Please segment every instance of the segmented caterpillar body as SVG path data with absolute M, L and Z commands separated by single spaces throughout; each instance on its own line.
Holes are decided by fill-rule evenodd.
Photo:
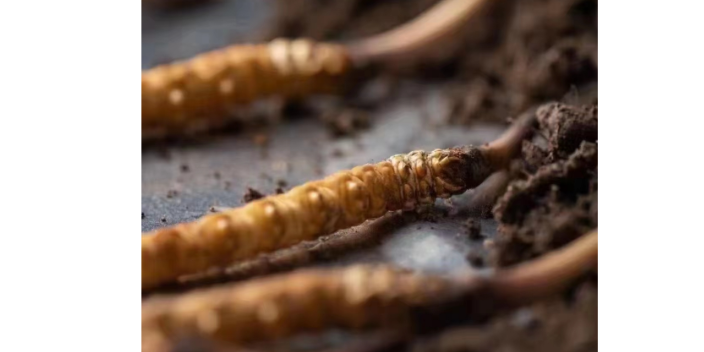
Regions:
M 187 133 L 220 126 L 226 122 L 236 107 L 269 96 L 299 97 L 311 94 L 333 92 L 339 88 L 340 80 L 349 69 L 350 63 L 345 47 L 333 44 L 317 43 L 303 39 L 293 41 L 278 39 L 263 45 L 237 45 L 199 55 L 191 60 L 164 65 L 145 71 L 142 75 L 142 129 L 144 138 Z
M 359 224 L 366 220 L 377 218 L 390 211 L 412 208 L 419 205 L 432 203 L 437 198 L 446 198 L 478 185 L 493 172 L 481 149 L 472 147 L 447 149 L 437 149 L 429 153 L 415 151 L 405 155 L 396 155 L 383 162 L 361 166 L 334 174 L 322 180 L 308 183 L 294 188 L 284 194 L 267 197 L 232 210 L 206 216 L 194 222 L 157 230 L 142 236 L 142 287 L 148 289 L 172 281 L 183 275 L 197 273 L 213 267 L 222 267 L 239 260 L 251 258 L 260 253 L 273 251 Z
M 228 287 L 223 287 L 190 294 L 180 297 L 156 299 L 143 304 L 142 315 L 143 351 L 167 351 L 177 338 L 185 336 L 196 336 L 212 340 L 226 341 L 237 344 L 274 339 L 306 331 L 319 331 L 325 328 L 336 327 L 359 329 L 386 326 L 405 327 L 413 322 L 414 308 L 423 306 L 461 296 L 464 288 L 456 282 L 436 276 L 423 275 L 387 266 L 358 265 L 339 269 L 308 269 L 289 274 L 266 278 Z

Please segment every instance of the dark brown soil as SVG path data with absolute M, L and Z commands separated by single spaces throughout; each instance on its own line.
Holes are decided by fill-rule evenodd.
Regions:
M 507 192 L 498 200 L 493 212 L 499 226 L 496 237 L 485 241 L 486 254 L 473 248 L 466 258 L 475 268 L 487 265 L 495 268 L 516 264 L 539 256 L 564 245 L 598 226 L 598 184 L 597 105 L 575 106 L 560 104 L 547 104 L 536 110 L 541 132 L 547 139 L 545 148 L 529 142 L 524 144 L 521 163 L 517 164 L 516 179 L 510 183 Z M 597 351 L 598 336 L 597 331 L 597 276 L 593 273 L 587 275 L 561 296 L 492 318 L 487 324 L 444 331 L 438 335 L 418 341 L 411 351 Z M 475 219 L 469 218 L 465 227 L 472 233 Z
M 499 266 L 511 265 L 540 255 L 552 249 L 560 247 L 597 226 L 597 145 L 589 142 L 582 142 L 581 146 L 565 160 L 559 160 L 554 163 L 543 166 L 525 180 L 519 180 L 512 183 L 504 196 L 500 198 L 493 213 L 500 224 L 496 240 L 496 251 L 493 255 L 493 263 Z
M 596 105 L 580 107 L 556 103 L 542 106 L 537 112 L 537 116 L 541 129 L 548 140 L 548 151 L 551 155 L 550 160 L 556 160 L 567 157 L 571 153 L 575 151 L 580 145 L 582 141 L 596 142 L 598 134 L 598 110 Z
M 498 0 L 490 2 L 479 15 L 471 19 L 459 34 L 444 41 L 443 45 L 428 51 L 434 55 L 419 57 L 411 62 L 395 63 L 378 71 L 384 73 L 383 79 L 387 79 L 390 74 L 418 80 L 432 80 L 442 82 L 444 95 L 452 101 L 450 121 L 464 124 L 479 120 L 503 121 L 507 116 L 514 116 L 528 108 L 552 100 L 560 100 L 572 91 L 586 92 L 597 79 L 597 0 Z M 266 37 L 308 37 L 319 40 L 344 40 L 362 37 L 382 32 L 410 20 L 435 4 L 439 0 L 390 0 L 386 1 L 352 0 L 329 1 L 319 0 L 277 0 L 277 14 Z

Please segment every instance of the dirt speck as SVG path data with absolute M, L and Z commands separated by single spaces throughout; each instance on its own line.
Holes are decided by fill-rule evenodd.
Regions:
M 252 188 L 248 187 L 244 195 L 243 194 L 242 202 L 244 203 L 248 203 L 255 200 L 260 199 L 265 197 L 266 196 L 262 193 Z
M 370 125 L 370 121 L 369 114 L 365 111 L 359 109 L 347 108 L 342 108 L 340 109 L 335 109 L 321 114 L 321 119 L 335 136 L 347 136 L 352 135 L 361 130 L 367 129 Z
M 338 157 L 343 157 L 345 155 L 343 151 L 341 149 L 337 148 L 336 148 L 332 151 L 331 156 L 333 157 L 340 158 Z
M 261 147 L 266 146 L 267 146 L 269 142 L 269 136 L 263 133 L 258 133 L 254 135 L 253 140 L 255 144 L 256 145 Z
M 467 261 L 474 267 L 483 267 L 485 262 L 484 257 L 481 251 L 472 249 L 473 250 L 470 250 L 466 257 Z
M 482 238 L 481 229 L 481 222 L 477 219 L 473 218 L 469 218 L 463 223 L 462 227 L 464 232 L 470 239 L 475 240 Z

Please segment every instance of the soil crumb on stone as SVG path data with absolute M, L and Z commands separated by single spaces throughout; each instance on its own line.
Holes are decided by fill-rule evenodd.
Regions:
M 242 200 L 243 203 L 248 203 L 252 201 L 260 199 L 265 197 L 266 196 L 262 193 L 252 188 L 248 187 L 243 197 Z
M 468 252 L 466 259 L 473 267 L 483 267 L 485 262 L 484 256 L 481 251 L 473 249 Z
M 482 238 L 481 231 L 481 222 L 477 219 L 473 218 L 469 218 L 463 223 L 462 227 L 464 232 L 470 239 L 475 240 Z

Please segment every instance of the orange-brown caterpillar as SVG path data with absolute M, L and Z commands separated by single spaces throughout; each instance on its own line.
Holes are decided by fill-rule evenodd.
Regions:
M 383 33 L 344 44 L 317 43 L 304 39 L 290 41 L 281 39 L 274 40 L 269 44 L 232 46 L 200 55 L 190 60 L 164 65 L 145 71 L 142 76 L 142 134 L 145 139 L 187 134 L 219 127 L 225 124 L 239 107 L 268 96 L 279 96 L 297 98 L 319 93 L 333 93 L 341 90 L 343 78 L 355 66 L 361 66 L 369 62 L 393 61 L 404 56 L 412 56 L 424 51 L 440 38 L 451 34 L 454 29 L 477 12 L 486 0 L 444 0 L 411 22 Z
M 460 289 L 455 282 L 440 277 L 420 275 L 386 266 L 372 266 L 359 265 L 335 270 L 312 269 L 246 282 L 235 286 L 217 288 L 188 294 L 174 298 L 156 298 L 144 304 L 142 311 L 143 351 L 165 351 L 173 338 L 190 334 L 204 336 L 210 339 L 242 343 L 274 339 L 305 331 L 318 331 L 328 327 L 340 327 L 354 329 L 372 328 L 387 325 L 404 325 L 411 321 L 412 307 L 442 301 L 459 294 Z
M 145 302 L 142 309 L 143 351 L 165 351 L 180 338 L 193 337 L 233 343 L 239 345 L 255 341 L 270 340 L 305 332 L 319 331 L 328 328 L 368 329 L 378 327 L 405 329 L 423 329 L 421 325 L 429 323 L 443 325 L 448 311 L 453 311 L 455 317 L 469 317 L 488 313 L 492 310 L 520 305 L 561 292 L 565 286 L 588 270 L 596 269 L 598 253 L 598 236 L 595 230 L 565 247 L 535 260 L 510 269 L 504 269 L 485 277 L 472 275 L 450 278 L 420 274 L 381 265 L 357 265 L 345 268 L 325 269 L 306 269 L 295 272 L 173 297 L 158 297 Z
M 214 267 L 220 267 L 267 252 L 283 248 L 379 217 L 389 211 L 413 208 L 418 205 L 433 203 L 436 198 L 446 198 L 476 186 L 492 173 L 493 169 L 479 148 L 437 149 L 429 153 L 417 151 L 404 155 L 396 155 L 383 162 L 361 166 L 334 174 L 322 180 L 304 184 L 284 194 L 269 197 L 252 202 L 242 207 L 204 217 L 195 222 L 157 230 L 142 236 L 142 284 L 144 290 L 174 280 L 183 274 L 193 274 Z
M 343 254 L 366 246 L 370 246 L 377 243 L 380 238 L 388 234 L 394 229 L 416 218 L 410 214 L 394 213 L 359 226 L 354 229 L 342 230 L 314 241 L 306 241 L 288 248 L 228 266 L 188 276 L 179 277 L 176 283 L 159 287 L 157 292 L 182 292 L 194 288 L 243 280 L 279 272 L 287 271 L 316 262 L 331 260 Z M 504 192 L 509 180 L 509 175 L 507 171 L 503 170 L 495 173 L 475 189 L 470 202 L 463 207 L 464 210 L 473 213 L 480 213 L 494 204 L 496 199 Z
M 149 289 L 175 280 L 180 276 L 198 273 L 211 268 L 221 268 L 235 262 L 286 247 L 356 225 L 394 210 L 411 209 L 416 206 L 433 203 L 436 198 L 446 198 L 478 185 L 493 172 L 506 166 L 511 157 L 517 153 L 522 140 L 531 133 L 535 119 L 534 115 L 525 115 L 497 140 L 479 148 L 470 146 L 450 149 L 437 149 L 429 153 L 417 151 L 404 155 L 397 155 L 376 164 L 368 164 L 334 174 L 322 180 L 307 183 L 292 189 L 286 193 L 258 200 L 241 207 L 203 217 L 196 221 L 153 231 L 142 236 L 142 289 Z
M 267 44 L 255 45 L 237 45 L 199 55 L 190 60 L 162 65 L 146 71 L 142 74 L 142 128 L 144 137 L 161 136 L 186 133 L 219 126 L 225 123 L 237 106 L 249 103 L 261 98 L 273 95 L 288 97 L 298 97 L 316 93 L 334 92 L 339 86 L 340 80 L 349 69 L 350 64 L 346 50 L 341 45 L 318 43 L 303 39 L 290 41 L 278 39 Z

